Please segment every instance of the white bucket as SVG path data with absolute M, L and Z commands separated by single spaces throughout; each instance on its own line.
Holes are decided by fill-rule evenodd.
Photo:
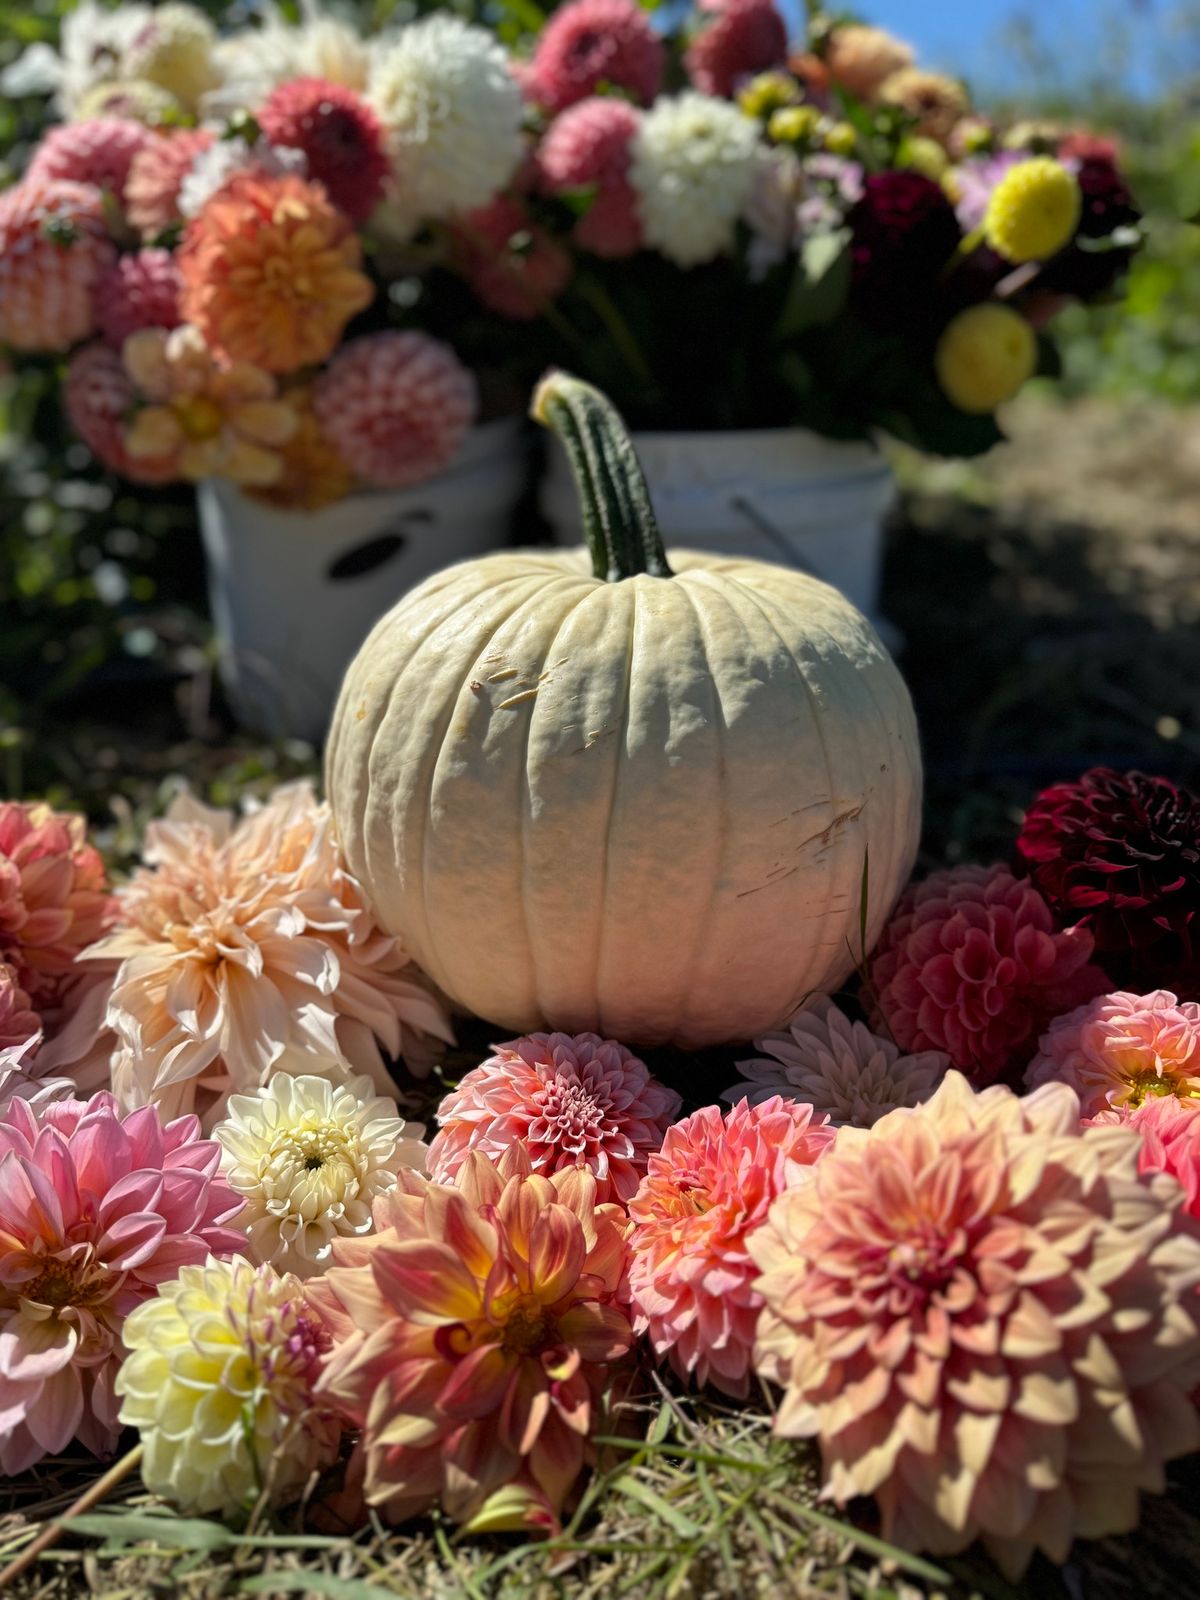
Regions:
M 248 728 L 273 737 L 292 736 L 318 743 L 324 736 L 343 673 L 373 623 L 405 593 L 437 570 L 510 542 L 512 511 L 525 485 L 528 464 L 523 419 L 506 418 L 476 427 L 447 472 L 411 489 L 355 494 L 313 513 L 280 510 L 250 498 L 225 479 L 206 480 L 198 486 L 199 520 L 207 563 L 210 604 L 219 642 L 221 678 L 237 717 Z
M 877 625 L 884 521 L 895 495 L 892 472 L 877 449 L 869 443 L 832 441 L 803 429 L 691 433 L 637 433 L 634 438 L 665 543 L 717 553 L 743 555 L 808 571 L 839 589 Z M 578 503 L 564 449 L 556 442 L 550 445 L 540 504 L 559 544 L 576 544 L 583 535 Z

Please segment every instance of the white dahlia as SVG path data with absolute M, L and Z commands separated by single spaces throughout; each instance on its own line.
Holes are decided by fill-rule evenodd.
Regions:
M 637 195 L 645 242 L 683 268 L 710 261 L 732 245 L 737 221 L 747 203 L 757 174 L 759 139 L 758 126 L 731 103 L 690 90 L 672 98 L 662 98 L 642 118 L 633 140 L 630 178 Z
M 208 116 L 228 115 L 248 107 L 255 111 L 279 84 L 297 78 L 317 78 L 360 93 L 365 92 L 369 76 L 372 47 L 356 28 L 334 17 L 322 15 L 306 4 L 306 19 L 293 27 L 272 11 L 260 28 L 242 28 L 219 42 L 213 55 L 223 80 L 220 87 L 205 98 L 204 109 Z
M 424 1171 L 426 1148 L 421 1141 L 423 1126 L 399 1118 L 394 1100 L 376 1096 L 370 1079 L 361 1076 L 337 1087 L 321 1077 L 278 1073 L 255 1094 L 231 1096 L 213 1135 L 223 1147 L 226 1179 L 246 1203 L 232 1224 L 246 1233 L 251 1258 L 306 1278 L 323 1271 L 332 1261 L 332 1240 L 371 1232 L 373 1198 L 394 1187 L 401 1168 Z
M 0 76 L 0 92 L 13 97 L 53 92 L 57 109 L 66 118 L 78 116 L 89 94 L 100 85 L 120 78 L 123 59 L 135 36 L 152 20 L 152 7 L 142 4 L 123 4 L 118 8 L 103 7 L 94 0 L 86 0 L 65 14 L 61 26 L 58 50 L 41 41 L 33 43 Z
M 367 98 L 385 126 L 396 183 L 407 215 L 414 220 L 448 217 L 484 206 L 507 183 L 521 159 L 523 102 L 506 53 L 490 34 L 457 18 L 436 14 L 404 28 L 375 58 Z

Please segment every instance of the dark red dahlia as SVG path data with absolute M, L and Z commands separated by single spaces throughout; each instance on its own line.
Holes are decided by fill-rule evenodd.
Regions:
M 705 8 L 716 14 L 690 44 L 685 57 L 685 67 L 694 86 L 705 93 L 721 97 L 731 97 L 742 82 L 760 72 L 782 65 L 787 57 L 787 29 L 773 0 L 721 0 Z
M 364 222 L 382 198 L 389 169 L 382 126 L 369 106 L 351 90 L 315 77 L 287 81 L 274 90 L 258 114 L 258 123 L 270 144 L 302 150 L 307 158 L 309 175 L 323 184 L 332 202 L 354 222 Z
M 1085 924 L 1094 937 L 1097 959 L 1118 987 L 1137 989 L 1170 988 L 1182 999 L 1200 1000 L 1200 796 L 1163 778 L 1096 767 L 1074 782 L 1058 784 L 1042 792 L 1030 807 L 1016 846 L 1026 870 L 1063 925 Z
M 889 170 L 866 177 L 863 195 L 850 210 L 853 299 L 866 319 L 881 327 L 897 326 L 918 314 L 935 297 L 941 272 L 954 254 L 962 235 L 953 206 L 938 182 L 910 170 Z
M 1106 240 L 1119 228 L 1133 227 L 1141 221 L 1141 214 L 1123 177 L 1112 160 L 1103 156 L 1093 156 L 1079 162 L 1076 172 L 1082 195 L 1082 211 L 1076 239 Z M 1039 286 L 1083 299 L 1093 298 L 1109 289 L 1127 268 L 1134 252 L 1129 248 L 1117 247 L 1102 251 L 1089 251 L 1074 242 L 1047 265 L 1039 276 Z

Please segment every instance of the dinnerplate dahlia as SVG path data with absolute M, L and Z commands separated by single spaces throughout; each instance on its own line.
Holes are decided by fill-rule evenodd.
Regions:
M 1078 1095 L 1083 1116 L 1093 1117 L 1106 1112 L 1127 1113 L 1153 1098 L 1191 1099 L 1200 1096 L 1200 1004 L 1180 1001 L 1169 991 L 1157 990 L 1143 996 L 1119 991 L 1101 996 L 1054 1020 L 1039 1042 L 1039 1050 L 1026 1073 L 1026 1082 L 1033 1088 L 1052 1081 L 1066 1081 Z

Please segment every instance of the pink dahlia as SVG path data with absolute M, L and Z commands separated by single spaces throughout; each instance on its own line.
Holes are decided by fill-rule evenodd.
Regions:
M 1200 1099 L 1178 1100 L 1169 1096 L 1149 1099 L 1128 1115 L 1125 1124 L 1142 1138 L 1138 1169 L 1143 1173 L 1166 1172 L 1178 1181 L 1185 1193 L 1185 1209 L 1189 1216 L 1200 1220 Z
M 302 150 L 307 158 L 307 174 L 324 184 L 333 202 L 355 222 L 364 222 L 382 199 L 390 168 L 381 123 L 365 101 L 351 89 L 313 77 L 289 80 L 276 88 L 256 115 L 264 136 L 275 146 Z
M 662 1147 L 664 1135 L 680 1108 L 680 1096 L 654 1078 L 644 1063 L 619 1043 L 590 1034 L 539 1033 L 497 1046 L 489 1060 L 467 1073 L 436 1111 L 440 1129 L 429 1150 L 428 1171 L 439 1182 L 453 1182 L 472 1149 L 497 1160 L 512 1145 L 521 1143 L 529 1154 L 533 1171 L 547 1175 L 570 1168 L 585 1168 L 594 1175 L 599 1200 L 629 1201 L 645 1174 L 648 1158 Z
M 98 330 L 108 343 L 119 350 L 128 336 L 145 327 L 174 328 L 180 324 L 179 300 L 181 280 L 173 255 L 168 250 L 152 248 L 120 256 L 97 285 L 96 308 Z
M 107 117 L 62 124 L 51 129 L 40 143 L 28 167 L 27 180 L 62 180 L 95 186 L 112 194 L 118 202 L 124 203 L 126 185 L 132 163 L 137 154 L 156 136 L 141 123 L 126 119 Z
M 20 351 L 62 352 L 89 335 L 95 327 L 95 294 L 97 283 L 116 257 L 116 249 L 107 231 L 102 191 L 92 186 L 58 180 L 28 179 L 0 196 L 0 339 Z
M 1084 1117 L 1094 1117 L 1109 1110 L 1124 1114 L 1157 1097 L 1184 1100 L 1200 1096 L 1200 1003 L 1178 1001 L 1174 994 L 1162 989 L 1142 995 L 1120 991 L 1101 995 L 1051 1022 L 1026 1073 L 1026 1083 L 1033 1088 L 1052 1081 L 1065 1081 L 1078 1095 Z
M 660 89 L 664 68 L 664 45 L 642 9 L 631 0 L 573 0 L 552 14 L 542 31 L 530 68 L 527 92 L 554 114 L 596 93 L 602 85 L 627 92 L 638 104 L 649 105 Z
M 570 253 L 545 230 L 533 223 L 523 203 L 511 195 L 500 195 L 486 206 L 459 219 L 453 229 L 452 260 L 482 302 L 492 311 L 514 320 L 535 320 L 563 292 L 573 272 Z
M 355 339 L 342 347 L 312 385 L 312 406 L 317 425 L 345 463 L 364 482 L 373 486 L 400 487 L 425 481 L 449 467 L 474 422 L 479 401 L 475 380 L 449 347 L 419 332 L 390 330 Z
M 773 0 L 718 0 L 704 7 L 711 18 L 693 40 L 685 54 L 685 66 L 692 84 L 702 92 L 719 97 L 732 97 L 743 82 L 758 73 L 785 64 L 788 52 L 786 25 Z
M 755 1107 L 742 1100 L 724 1115 L 717 1106 L 706 1107 L 668 1129 L 660 1152 L 649 1157 L 647 1174 L 628 1208 L 632 1221 L 628 1282 L 636 1333 L 647 1333 L 658 1357 L 667 1357 L 677 1372 L 741 1398 L 748 1392 L 751 1355 L 762 1298 L 752 1284 L 757 1272 L 746 1245 L 749 1235 L 764 1222 L 774 1200 L 831 1147 L 835 1132 L 826 1119 L 816 1122 L 812 1108 L 777 1096 Z
M 629 178 L 631 144 L 638 127 L 638 112 L 624 101 L 598 95 L 571 106 L 552 122 L 537 153 L 542 187 L 552 196 L 592 190 L 592 198 L 574 230 L 578 245 L 602 257 L 617 258 L 634 254 L 641 245 L 641 225 L 636 206 L 636 195 Z
M 240 1199 L 219 1177 L 220 1146 L 201 1139 L 194 1117 L 163 1124 L 152 1107 L 121 1117 L 110 1094 L 98 1094 L 89 1101 L 69 1100 L 35 1108 L 17 1098 L 0 1117 L 0 1412 L 0 1472 L 16 1475 L 47 1454 L 59 1453 L 76 1437 L 98 1456 L 114 1449 L 120 1432 L 113 1383 L 124 1352 L 120 1337 L 125 1318 L 185 1265 L 202 1263 L 212 1251 L 226 1256 L 237 1249 L 242 1236 L 221 1225 L 240 1208 Z
M 1005 1570 L 1018 1575 L 1036 1548 L 1061 1565 L 1074 1539 L 1127 1531 L 1137 1522 L 1139 1489 L 1162 1492 L 1164 1462 L 1200 1445 L 1200 1417 L 1188 1398 L 1200 1375 L 1195 1286 L 1200 1283 L 1200 1241 L 1177 1226 L 1182 1190 L 1171 1176 L 1138 1176 L 1138 1136 L 1124 1127 L 1080 1127 L 1078 1099 L 1065 1085 L 1051 1085 L 1022 1100 L 1004 1085 L 977 1094 L 953 1071 L 930 1101 L 891 1113 L 868 1130 L 842 1128 L 831 1151 L 782 1195 L 749 1243 L 765 1305 L 758 1327 L 755 1368 L 785 1390 L 774 1423 L 778 1435 L 817 1439 L 824 1468 L 824 1495 L 839 1503 L 873 1493 L 882 1511 L 884 1537 L 910 1548 L 952 1554 L 981 1536 Z
M 174 457 L 132 456 L 126 446 L 126 427 L 140 400 L 116 350 L 99 340 L 77 350 L 69 361 L 64 390 L 64 403 L 69 422 L 95 456 L 106 467 L 131 481 L 149 484 L 172 482 L 180 476 Z
M 40 1042 L 42 1030 L 40 1018 L 34 1010 L 29 997 L 20 984 L 16 970 L 6 962 L 0 960 L 0 1051 L 24 1051 Z
M 335 1403 L 362 1434 L 360 1453 L 367 1502 L 398 1522 L 440 1504 L 454 1520 L 479 1527 L 556 1529 L 563 1503 L 587 1461 L 599 1398 L 634 1342 L 628 1314 L 615 1303 L 625 1258 L 625 1219 L 617 1206 L 598 1205 L 591 1173 L 573 1168 L 548 1177 L 533 1173 L 527 1153 L 513 1145 L 496 1165 L 472 1151 L 454 1189 L 434 1184 L 407 1171 L 375 1205 L 376 1233 L 361 1239 L 339 1240 L 325 1282 L 333 1325 L 346 1334 L 329 1359 L 317 1395 Z
M 215 134 L 206 128 L 167 133 L 154 131 L 148 142 L 139 149 L 131 164 L 125 191 L 127 220 L 147 239 L 152 239 L 180 221 L 179 193 L 198 156 L 215 144 Z
M 1006 868 L 969 865 L 935 873 L 905 893 L 871 956 L 868 973 L 875 1017 L 904 1051 L 942 1050 L 976 1081 L 987 1083 L 1024 1066 L 1034 1040 L 1051 1018 L 1103 991 L 1107 984 L 1097 968 L 1088 964 L 1093 942 L 1084 929 L 1058 932 L 1047 904 L 1028 882 L 1015 879 Z

